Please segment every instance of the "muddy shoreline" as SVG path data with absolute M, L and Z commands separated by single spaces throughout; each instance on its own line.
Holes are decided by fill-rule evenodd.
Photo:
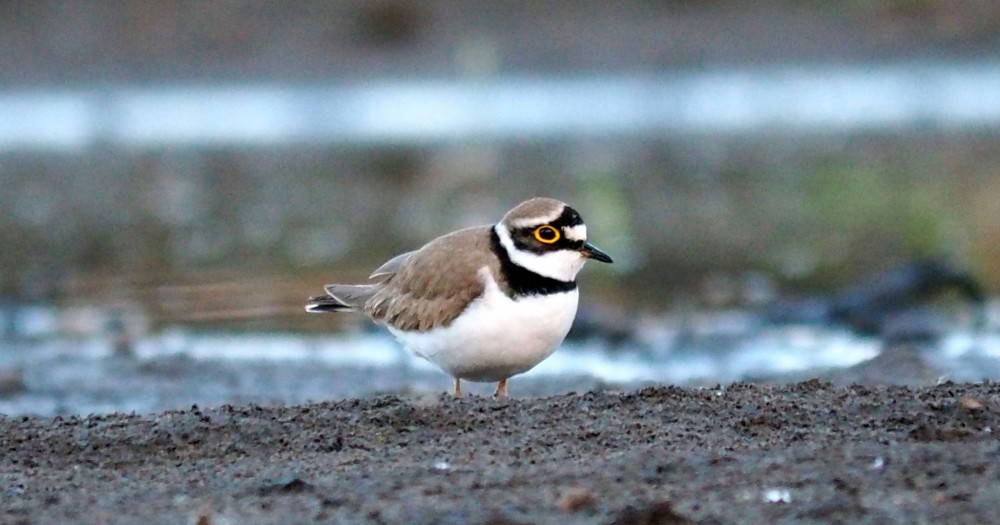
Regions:
M 739 384 L 718 388 L 657 387 L 631 391 L 602 391 L 497 402 L 486 397 L 390 396 L 293 406 L 226 405 L 144 415 L 116 414 L 86 417 L 0 417 L 0 522 L 7 523 L 446 523 L 980 523 L 992 521 L 1000 494 L 1000 445 L 993 430 L 1000 427 L 1000 383 L 946 384 L 926 388 L 834 386 L 816 380 L 783 386 Z

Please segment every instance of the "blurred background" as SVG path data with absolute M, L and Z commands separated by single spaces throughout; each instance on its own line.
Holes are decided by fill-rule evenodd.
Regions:
M 588 266 L 582 276 L 582 311 L 572 339 L 594 362 L 569 354 L 570 386 L 639 381 L 712 382 L 859 364 L 880 354 L 889 325 L 907 341 L 928 336 L 950 358 L 975 356 L 966 378 L 993 374 L 1000 251 L 1000 4 L 986 0 L 883 0 L 838 2 L 642 0 L 617 2 L 359 1 L 275 3 L 222 1 L 78 2 L 38 0 L 0 2 L 0 336 L 0 411 L 49 413 L 169 407 L 190 399 L 174 391 L 138 401 L 128 386 L 97 393 L 92 385 L 117 376 L 132 386 L 192 376 L 204 367 L 232 374 L 227 385 L 198 399 L 288 401 L 407 389 L 437 391 L 448 383 L 416 366 L 355 316 L 305 315 L 301 305 L 326 282 L 360 280 L 385 259 L 458 227 L 495 222 L 509 207 L 533 195 L 561 198 L 582 212 L 594 243 L 616 258 L 611 267 Z M 376 381 L 363 390 L 327 379 L 347 366 L 378 370 Z M 653 361 L 670 371 L 649 377 L 616 370 L 625 352 L 643 370 Z M 306 381 L 317 358 L 331 368 Z M 286 376 L 261 378 L 269 370 L 278 359 Z M 566 390 L 551 378 L 537 393 Z M 966 377 L 932 368 L 925 377 Z M 734 354 L 750 358 L 734 368 Z

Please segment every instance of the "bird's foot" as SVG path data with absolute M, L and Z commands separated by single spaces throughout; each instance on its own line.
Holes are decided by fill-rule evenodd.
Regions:
M 460 379 L 455 377 L 454 382 L 454 396 L 459 398 L 462 394 L 461 389 Z
M 507 379 L 503 379 L 499 381 L 496 389 L 493 395 L 494 398 L 499 400 L 508 397 L 507 390 Z

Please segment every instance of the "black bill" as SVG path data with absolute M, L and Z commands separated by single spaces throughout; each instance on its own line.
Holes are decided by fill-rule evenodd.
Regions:
M 612 263 L 613 261 L 611 257 L 593 245 L 588 242 L 581 247 L 580 252 L 586 257 L 598 261 L 606 263 Z

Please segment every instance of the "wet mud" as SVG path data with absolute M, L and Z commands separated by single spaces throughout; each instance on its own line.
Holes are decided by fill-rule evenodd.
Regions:
M 656 387 L 629 391 L 600 391 L 501 401 L 475 396 L 386 396 L 291 406 L 227 405 L 141 415 L 114 414 L 86 417 L 0 417 L 0 523 L 196 523 L 200 525 L 234 523 L 904 523 L 985 523 L 993 521 L 1000 496 L 1000 445 L 992 429 L 1000 428 L 1000 384 L 945 384 L 923 388 L 835 386 L 817 380 L 787 385 L 738 384 L 713 388 Z

